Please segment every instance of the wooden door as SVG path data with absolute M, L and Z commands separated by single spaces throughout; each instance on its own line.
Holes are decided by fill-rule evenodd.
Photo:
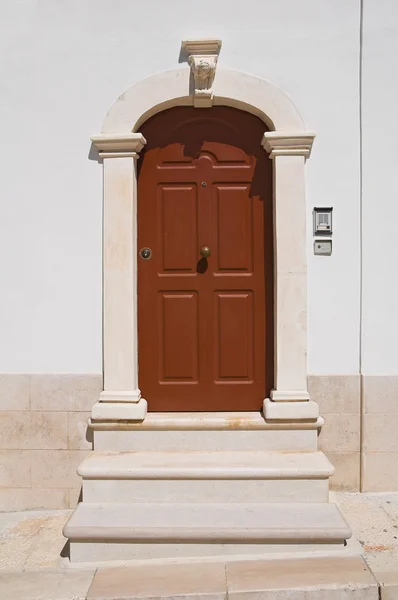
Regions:
M 272 385 L 273 357 L 272 338 L 273 306 L 272 265 L 272 207 L 271 162 L 261 146 L 261 139 L 266 128 L 263 122 L 253 115 L 226 107 L 206 109 L 179 107 L 158 113 L 140 128 L 148 143 L 139 161 L 138 194 L 138 249 L 150 248 L 151 258 L 138 257 L 138 329 L 139 385 L 150 411 L 200 411 L 259 410 Z M 203 247 L 210 248 L 210 256 L 202 257 L 206 252 Z

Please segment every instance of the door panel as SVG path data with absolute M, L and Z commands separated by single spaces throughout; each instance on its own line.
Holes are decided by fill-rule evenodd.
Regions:
M 182 382 L 198 383 L 198 301 L 197 292 L 186 292 L 174 293 L 160 292 L 159 297 L 159 309 L 158 314 L 159 338 L 160 384 Z
M 194 273 L 196 269 L 196 260 L 198 243 L 197 236 L 197 194 L 196 185 L 159 185 L 159 192 L 161 205 L 158 212 L 160 218 L 158 235 L 162 242 L 161 255 L 163 259 L 163 272 L 189 272 Z
M 216 213 L 214 217 L 217 228 L 216 236 L 217 244 L 217 268 L 218 272 L 227 271 L 231 272 L 242 271 L 250 272 L 252 268 L 252 202 L 249 196 L 249 184 L 229 186 L 225 185 L 215 185 L 216 198 L 214 204 Z
M 215 339 L 214 339 L 216 363 L 214 373 L 216 383 L 238 382 L 252 383 L 254 370 L 253 357 L 253 294 L 251 290 L 246 292 L 215 292 L 215 298 L 216 304 L 214 312 Z
M 272 385 L 273 358 L 272 273 L 272 210 L 271 163 L 260 144 L 266 127 L 257 117 L 231 108 L 215 107 L 210 110 L 179 107 L 157 114 L 140 128 L 148 143 L 139 161 L 138 194 L 138 246 L 152 248 L 152 257 L 148 260 L 138 259 L 138 325 L 139 385 L 151 411 L 259 410 Z M 202 246 L 210 246 L 211 255 L 204 259 L 199 251 Z

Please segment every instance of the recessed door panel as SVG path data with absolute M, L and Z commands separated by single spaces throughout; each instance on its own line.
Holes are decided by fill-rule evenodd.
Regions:
M 273 359 L 272 190 L 271 163 L 260 143 L 266 127 L 256 116 L 226 107 L 203 109 L 180 107 L 159 113 L 144 123 L 141 130 L 148 142 L 139 159 L 138 194 L 138 247 L 151 249 L 150 259 L 145 260 L 138 254 L 138 336 L 139 386 L 150 411 L 205 411 L 260 410 L 272 386 Z
M 243 382 L 247 383 L 252 381 L 254 369 L 253 358 L 253 295 L 252 291 L 215 293 L 214 329 L 215 333 L 214 344 L 216 348 L 214 377 L 217 383 L 234 382 Z
M 197 236 L 197 192 L 195 184 L 187 185 L 169 185 L 159 184 L 158 191 L 160 206 L 158 210 L 159 218 L 159 237 L 162 243 L 161 254 L 163 258 L 163 272 L 196 272 L 196 256 L 198 243 Z
M 158 311 L 157 320 L 159 327 L 159 382 L 165 384 L 169 383 L 198 382 L 198 297 L 197 292 L 160 292 L 158 296 Z
M 214 190 L 216 197 L 214 203 L 216 210 L 215 218 L 217 225 L 218 257 L 217 266 L 219 272 L 245 271 L 249 273 L 252 269 L 252 245 L 253 241 L 252 230 L 252 200 L 249 195 L 249 184 L 244 184 L 236 185 L 216 185 Z

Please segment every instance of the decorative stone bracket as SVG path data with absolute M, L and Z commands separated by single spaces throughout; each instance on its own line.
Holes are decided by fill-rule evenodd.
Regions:
M 212 106 L 213 100 L 213 90 L 212 88 L 217 65 L 218 57 L 221 47 L 221 40 L 188 40 L 182 42 L 182 48 L 188 53 L 188 63 L 191 68 L 194 81 L 194 107 L 208 108 Z

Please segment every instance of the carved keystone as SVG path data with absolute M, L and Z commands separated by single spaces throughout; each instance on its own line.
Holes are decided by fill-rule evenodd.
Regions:
M 188 53 L 188 64 L 190 65 L 193 76 L 195 89 L 194 90 L 194 107 L 212 107 L 213 91 L 212 87 L 215 75 L 219 53 L 221 48 L 221 40 L 187 40 L 182 42 L 182 48 Z

